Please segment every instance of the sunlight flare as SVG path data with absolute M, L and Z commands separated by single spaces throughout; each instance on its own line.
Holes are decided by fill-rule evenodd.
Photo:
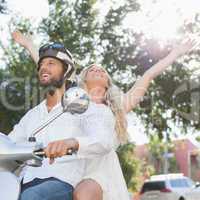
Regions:
M 158 1 L 154 0 L 141 0 L 141 12 L 129 14 L 124 23 L 126 27 L 131 28 L 136 31 L 144 33 L 146 37 L 154 38 L 161 41 L 165 42 L 169 40 L 179 38 L 178 30 L 184 23 L 189 22 L 193 22 L 197 13 L 200 13 L 200 0 L 167 0 L 169 1 L 163 0 Z

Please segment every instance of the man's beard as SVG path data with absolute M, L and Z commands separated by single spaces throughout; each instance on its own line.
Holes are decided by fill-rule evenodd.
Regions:
M 40 85 L 44 90 L 45 88 L 45 93 L 47 93 L 51 95 L 52 97 L 54 94 L 56 89 L 58 89 L 62 87 L 63 85 L 63 80 L 62 75 L 59 80 L 51 79 L 49 82 L 43 83 L 40 81 L 39 80 Z

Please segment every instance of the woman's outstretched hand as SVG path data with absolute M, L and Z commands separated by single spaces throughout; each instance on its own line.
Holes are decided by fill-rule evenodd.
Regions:
M 31 36 L 29 35 L 24 35 L 18 30 L 17 30 L 12 33 L 12 37 L 15 41 L 16 42 L 21 45 L 21 46 L 26 47 L 32 42 Z
M 181 56 L 193 50 L 198 46 L 200 41 L 197 41 L 197 39 L 192 39 L 191 37 L 187 37 L 184 41 L 183 39 L 183 42 L 175 47 L 172 51 L 173 52 L 177 54 L 177 56 Z
M 12 33 L 12 37 L 16 43 L 17 43 L 22 46 L 29 51 L 30 54 L 35 63 L 37 64 L 39 59 L 38 48 L 35 46 L 33 41 L 31 35 L 26 35 L 22 34 L 19 30 L 17 30 Z

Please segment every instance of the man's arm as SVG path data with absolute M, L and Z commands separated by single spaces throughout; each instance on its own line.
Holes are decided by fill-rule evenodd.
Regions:
M 97 109 L 96 112 L 95 112 L 91 114 L 86 117 L 83 117 L 81 121 L 81 126 L 83 134 L 82 136 L 68 139 L 60 140 L 49 143 L 46 149 L 45 150 L 46 155 L 50 158 L 50 163 L 52 163 L 54 158 L 59 157 L 66 155 L 69 150 L 72 149 L 76 151 L 77 151 L 77 157 L 80 158 L 91 158 L 103 155 L 107 153 L 112 149 L 114 148 L 115 142 L 116 133 L 115 132 L 115 121 L 112 113 L 111 112 L 100 112 L 102 111 Z

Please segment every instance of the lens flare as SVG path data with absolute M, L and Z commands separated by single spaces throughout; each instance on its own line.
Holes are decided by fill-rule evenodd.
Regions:
M 141 0 L 140 2 L 141 6 L 141 10 L 137 13 L 129 14 L 124 22 L 124 24 L 127 28 L 131 28 L 137 32 L 142 32 L 148 38 L 154 38 L 163 42 L 167 42 L 168 40 L 175 39 L 179 38 L 178 30 L 184 23 L 189 22 L 193 22 L 197 13 L 200 13 L 200 0 L 167 0 L 169 1 L 163 0 Z

